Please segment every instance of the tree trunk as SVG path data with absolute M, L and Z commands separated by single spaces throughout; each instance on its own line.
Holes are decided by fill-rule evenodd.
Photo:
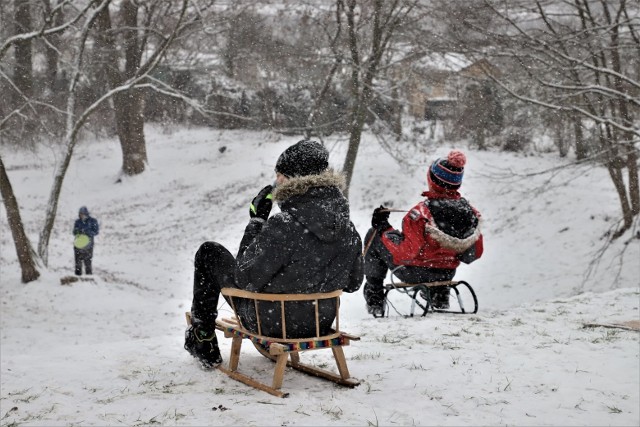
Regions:
M 356 100 L 352 111 L 352 119 L 349 131 L 350 135 L 348 148 L 343 169 L 346 179 L 346 188 L 344 194 L 348 199 L 349 188 L 355 167 L 355 164 L 366 117 L 367 109 L 370 104 L 372 95 L 371 87 L 375 70 L 372 70 L 365 78 L 362 85 L 362 96 Z
M 378 67 L 384 50 L 383 35 L 386 29 L 388 38 L 394 30 L 396 23 L 389 23 L 390 18 L 393 14 L 393 9 L 385 19 L 381 16 L 383 4 L 381 0 L 375 0 L 373 7 L 373 24 L 370 56 L 364 67 L 360 60 L 358 40 L 356 33 L 355 16 L 356 0 L 352 0 L 348 2 L 347 15 L 349 38 L 349 49 L 351 53 L 352 62 L 351 89 L 354 104 L 352 110 L 349 145 L 343 168 L 346 180 L 345 197 L 348 197 L 350 187 L 367 111 L 370 105 L 372 96 L 372 83 L 378 72 Z M 361 68 L 364 68 L 364 76 L 360 79 Z M 383 20 L 387 23 L 382 24 Z
M 575 151 L 577 160 L 582 160 L 587 157 L 588 151 L 587 143 L 584 138 L 584 135 L 582 125 L 580 118 L 573 115 L 572 119 L 574 131 L 575 145 Z
M 624 180 L 622 174 L 621 168 L 615 164 L 615 160 L 607 163 L 607 168 L 620 200 L 623 217 L 623 224 L 621 228 L 616 231 L 612 237 L 613 240 L 619 237 L 632 226 L 633 221 L 633 217 L 629 199 L 627 196 Z
M 56 33 L 48 36 L 46 38 L 48 42 L 45 53 L 46 61 L 45 83 L 52 94 L 55 92 L 55 86 L 57 78 L 60 40 L 60 35 Z M 51 25 L 53 27 L 62 25 L 64 21 L 64 15 L 63 10 L 60 10 L 53 18 Z M 49 0 L 44 1 L 47 13 L 50 17 L 52 13 L 52 8 Z
M 57 167 L 55 172 L 54 179 L 51 189 L 45 217 L 45 221 L 39 237 L 38 248 L 38 254 L 42 260 L 45 266 L 48 266 L 48 248 L 49 242 L 56 216 L 59 199 L 65 175 L 71 160 L 76 140 L 77 130 L 78 126 L 75 130 L 69 131 L 66 142 L 66 152 L 60 163 Z M 68 95 L 71 100 L 67 102 L 73 107 L 75 100 L 75 92 Z
M 478 149 L 483 151 L 486 150 L 485 137 L 483 128 L 478 128 L 473 134 L 473 135 L 472 139 L 474 143 L 478 148 Z
M 564 130 L 564 121 L 560 118 L 558 123 L 555 123 L 555 142 L 559 152 L 559 155 L 562 159 L 568 155 L 569 145 L 565 139 Z
M 396 136 L 396 140 L 399 141 L 402 136 L 402 108 L 401 104 L 399 100 L 399 96 L 397 86 L 397 82 L 394 81 L 394 86 L 392 92 L 392 131 Z
M 0 193 L 4 201 L 10 228 L 16 249 L 18 259 L 22 274 L 22 283 L 28 283 L 37 279 L 40 275 L 33 258 L 33 251 L 30 243 L 25 233 L 18 206 L 12 187 L 1 158 L 0 159 Z
M 638 169 L 638 158 L 637 153 L 632 145 L 626 145 L 627 157 L 628 180 L 629 196 L 631 204 L 631 212 L 632 216 L 636 216 L 640 215 L 640 187 Z
M 355 167 L 355 163 L 361 139 L 365 115 L 362 111 L 362 107 L 361 104 L 357 104 L 354 108 L 352 122 L 349 131 L 350 135 L 348 148 L 343 169 L 346 180 L 346 187 L 343 194 L 348 198 L 349 190 L 351 181 Z
M 138 89 L 132 89 L 114 96 L 114 101 L 117 133 L 120 141 L 123 157 L 122 172 L 128 176 L 133 176 L 144 172 L 147 160 L 146 145 L 144 133 L 144 94 L 142 90 Z
M 147 160 L 146 145 L 144 134 L 144 92 L 140 89 L 131 89 L 114 95 L 114 104 L 116 124 L 116 130 L 121 146 L 123 158 L 122 172 L 128 176 L 133 176 L 144 172 Z M 109 66 L 104 71 L 112 89 L 116 87 L 137 74 L 140 68 L 143 46 L 138 37 L 138 3 L 130 0 L 126 0 L 122 3 L 121 18 L 126 29 L 123 33 L 124 39 L 124 72 L 121 72 L 117 66 Z M 104 58 L 111 64 L 117 64 L 120 59 L 116 47 L 116 40 L 112 32 L 112 24 L 108 9 L 106 9 L 101 14 L 99 24 L 101 33 L 98 38 L 98 44 L 102 46 Z
M 26 97 L 31 97 L 33 90 L 32 59 L 32 45 L 31 40 L 27 40 L 15 43 L 15 49 L 14 82 L 16 86 L 22 93 Z M 31 23 L 30 0 L 14 0 L 16 29 L 15 34 L 24 34 L 31 31 Z M 20 94 L 17 99 L 21 99 Z

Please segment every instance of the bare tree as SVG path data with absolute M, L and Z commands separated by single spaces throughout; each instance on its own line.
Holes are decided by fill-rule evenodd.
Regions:
M 366 117 L 373 100 L 373 87 L 374 79 L 378 76 L 383 55 L 388 48 L 396 31 L 414 8 L 417 2 L 408 2 L 397 0 L 388 1 L 376 0 L 372 2 L 359 2 L 355 0 L 346 0 L 345 12 L 347 24 L 347 37 L 351 71 L 350 80 L 351 99 L 352 104 L 349 131 L 349 144 L 343 169 L 346 177 L 347 188 L 344 193 L 347 197 L 353 173 Z M 339 4 L 344 0 L 337 0 Z
M 577 156 L 585 156 L 584 134 L 589 133 L 598 144 L 594 159 L 602 161 L 608 170 L 620 201 L 623 224 L 612 238 L 618 237 L 631 227 L 634 219 L 640 214 L 640 189 L 638 177 L 638 148 L 640 141 L 640 129 L 634 123 L 640 115 L 640 70 L 637 59 L 640 54 L 640 5 L 637 1 L 621 0 L 571 0 L 567 1 L 547 0 L 470 0 L 469 5 L 479 12 L 465 16 L 457 16 L 451 32 L 460 40 L 466 38 L 484 40 L 484 45 L 466 44 L 467 53 L 491 57 L 517 67 L 515 71 L 497 76 L 490 70 L 485 71 L 503 89 L 518 100 L 565 115 L 573 123 Z
M 579 114 L 584 120 L 592 123 L 591 128 L 600 142 L 601 158 L 608 170 L 619 197 L 623 218 L 623 225 L 612 237 L 617 237 L 632 226 L 633 218 L 640 214 L 640 188 L 638 178 L 638 144 L 640 140 L 640 131 L 633 123 L 640 113 L 640 72 L 633 59 L 637 60 L 640 49 L 640 8 L 638 4 L 621 0 L 608 1 L 580 0 L 558 4 L 538 0 L 517 5 L 518 10 L 528 15 L 527 21 L 513 19 L 512 11 L 501 10 L 492 1 L 484 0 L 507 26 L 517 31 L 516 41 L 521 48 L 510 50 L 533 82 L 544 90 L 545 97 L 530 98 L 511 91 L 514 96 L 556 110 Z M 539 24 L 531 26 L 531 17 Z M 625 168 L 627 172 L 626 181 L 623 176 Z
M 156 65 L 168 46 L 183 28 L 182 21 L 189 1 L 185 0 L 180 2 L 168 1 L 142 1 L 124 0 L 111 11 L 107 8 L 103 8 L 96 21 L 97 37 L 97 55 L 104 70 L 104 76 L 111 90 L 128 81 L 135 80 L 141 81 L 140 76 L 144 76 Z M 127 90 L 114 92 L 113 101 L 117 134 L 120 141 L 123 155 L 122 172 L 126 175 L 137 175 L 144 171 L 147 160 L 146 143 L 144 133 L 144 90 L 132 86 Z M 123 69 L 119 68 L 121 63 L 125 63 Z M 112 12 L 117 18 L 112 18 Z
M 47 121 L 52 116 L 61 116 L 60 104 L 52 103 L 49 95 L 33 88 L 35 77 L 30 60 L 25 59 L 38 44 L 43 45 L 42 40 L 50 41 L 47 46 L 54 48 L 55 44 L 50 42 L 75 26 L 94 5 L 96 1 L 88 1 L 80 8 L 70 8 L 72 0 L 59 0 L 54 7 L 48 2 L 0 3 L 1 33 L 3 38 L 0 42 L 0 90 L 7 95 L 0 107 L 0 137 L 24 145 L 37 139 L 39 133 L 43 133 L 52 139 L 59 138 L 59 133 L 49 128 Z M 18 25 L 15 18 L 18 9 L 25 9 L 19 15 L 31 12 L 29 25 Z M 25 32 L 15 32 L 19 28 L 23 28 Z M 54 60 L 50 58 L 46 63 L 51 64 Z M 65 8 L 69 9 L 64 17 Z M 31 8 L 24 8 L 27 3 Z M 9 27 L 11 31 L 4 30 Z M 58 118 L 59 122 L 64 120 Z

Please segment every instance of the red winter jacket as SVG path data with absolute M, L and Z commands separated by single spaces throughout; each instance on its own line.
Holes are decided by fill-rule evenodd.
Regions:
M 480 231 L 480 213 L 474 208 L 456 191 L 451 191 L 444 193 L 429 191 L 421 194 L 427 198 L 413 207 L 403 219 L 402 231 L 391 228 L 382 233 L 382 242 L 393 256 L 394 264 L 443 269 L 456 269 L 462 261 L 468 264 L 481 257 L 483 250 L 483 237 Z

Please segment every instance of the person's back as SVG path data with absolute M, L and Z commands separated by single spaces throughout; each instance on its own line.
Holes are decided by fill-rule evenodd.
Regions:
M 361 240 L 349 217 L 348 202 L 341 191 L 344 185 L 344 177 L 329 170 L 320 174 L 293 177 L 275 189 L 273 199 L 279 203 L 281 212 L 269 218 L 261 230 L 260 240 L 249 246 L 237 257 L 238 265 L 236 280 L 238 287 L 257 292 L 274 293 L 319 293 L 343 289 L 351 293 L 359 288 L 362 280 L 362 272 L 354 274 L 354 265 L 358 268 L 361 255 Z M 303 306 L 311 303 L 289 303 L 287 313 L 288 337 L 299 338 L 315 335 L 315 326 L 308 318 L 308 310 Z M 280 312 L 275 305 L 262 303 L 261 312 L 261 323 L 266 335 L 281 336 Z M 335 302 L 325 301 L 320 303 L 321 323 L 321 333 L 327 333 L 335 316 Z M 241 311 L 249 328 L 256 327 L 252 306 L 248 303 Z
M 422 193 L 425 198 L 414 206 L 403 219 L 401 230 L 394 230 L 388 222 L 389 213 L 382 207 L 375 210 L 372 220 L 372 228 L 365 239 L 372 244 L 366 255 L 365 266 L 366 282 L 364 292 L 369 312 L 377 316 L 384 312 L 383 281 L 389 269 L 404 282 L 415 283 L 452 280 L 460 262 L 470 263 L 479 258 L 483 251 L 483 237 L 480 230 L 480 214 L 458 191 L 462 182 L 466 158 L 462 152 L 453 149 L 446 158 L 436 160 L 430 165 L 427 175 L 429 190 Z M 448 308 L 448 293 L 433 289 L 434 307 L 441 308 Z
M 402 230 L 387 230 L 381 235 L 381 240 L 392 255 L 394 263 L 398 265 L 447 270 L 455 270 L 460 264 L 460 255 L 478 242 L 478 256 L 482 247 L 482 237 L 479 226 L 479 213 L 462 197 L 453 197 L 449 194 L 431 191 L 422 193 L 426 198 L 411 209 L 403 219 Z

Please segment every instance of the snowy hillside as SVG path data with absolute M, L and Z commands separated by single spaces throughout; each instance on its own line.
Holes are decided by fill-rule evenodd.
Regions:
M 639 332 L 582 325 L 589 323 L 615 323 L 640 319 L 640 242 L 637 227 L 607 248 L 596 265 L 591 262 L 606 244 L 605 234 L 620 216 L 616 194 L 605 169 L 584 166 L 558 168 L 553 175 L 532 173 L 562 166 L 556 154 L 520 155 L 466 150 L 468 159 L 462 192 L 484 215 L 485 255 L 477 263 L 459 268 L 456 278 L 470 282 L 478 294 L 480 309 L 476 315 L 441 314 L 407 319 L 392 311 L 389 318 L 375 319 L 366 313 L 361 291 L 342 297 L 341 328 L 363 339 L 345 348 L 351 374 L 364 382 L 352 390 L 287 370 L 283 387 L 291 396 L 283 400 L 245 386 L 216 371 L 204 372 L 183 348 L 184 312 L 190 309 L 194 254 L 201 242 L 214 239 L 236 252 L 248 217 L 248 203 L 263 186 L 273 181 L 275 158 L 298 138 L 261 133 L 191 129 L 168 134 L 151 126 L 147 130 L 149 169 L 142 175 L 116 183 L 122 155 L 117 140 L 91 140 L 79 144 L 66 178 L 50 245 L 49 267 L 37 282 L 22 284 L 4 207 L 0 211 L 0 393 L 0 425 L 589 425 L 640 425 L 640 336 Z M 430 146 L 407 156 L 412 160 L 401 166 L 389 158 L 372 136 L 364 137 L 350 193 L 352 219 L 363 236 L 369 226 L 371 211 L 380 204 L 406 210 L 421 199 L 427 162 L 447 153 L 451 146 Z M 1 154 L 17 196 L 26 230 L 35 246 L 43 221 L 53 173 L 54 148 L 33 153 L 11 153 L 3 146 Z M 86 205 L 102 226 L 94 254 L 95 281 L 60 286 L 60 277 L 73 273 L 72 226 L 81 205 Z M 245 344 L 240 367 L 268 381 L 273 364 Z M 327 139 L 333 167 L 340 168 L 346 151 L 346 140 Z M 333 370 L 329 351 L 302 355 Z M 408 313 L 409 303 L 398 297 L 393 300 L 398 311 Z M 230 343 L 219 335 L 223 357 L 228 360 Z M 390 222 L 398 228 L 403 214 L 393 213 Z M 230 315 L 229 306 L 222 304 L 221 315 Z

